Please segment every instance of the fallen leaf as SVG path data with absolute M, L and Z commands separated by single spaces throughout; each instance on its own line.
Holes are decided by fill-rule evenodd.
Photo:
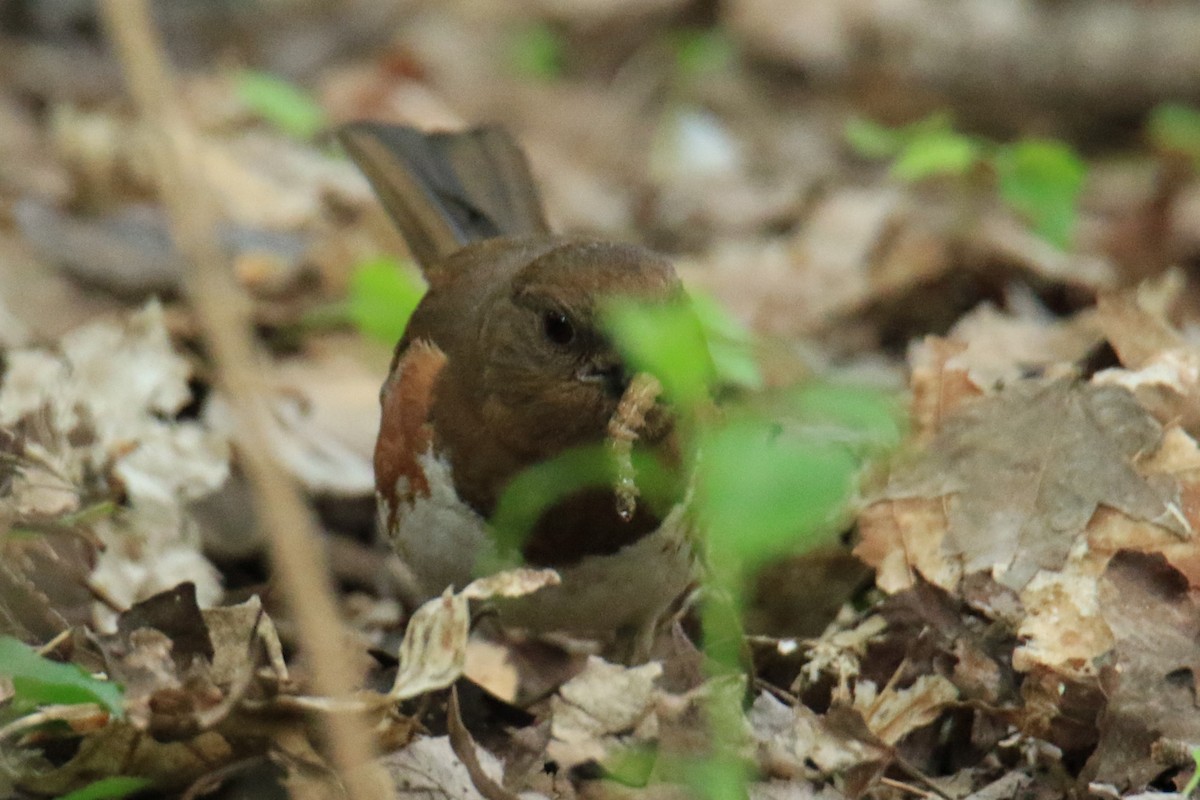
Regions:
M 1133 459 L 1154 452 L 1161 440 L 1161 428 L 1125 390 L 1057 382 L 1025 382 L 973 403 L 948 420 L 927 451 L 912 466 L 895 471 L 885 493 L 889 499 L 940 498 L 949 510 L 944 545 L 948 558 L 961 565 L 962 575 L 987 572 L 1002 584 L 1020 590 L 1041 570 L 1060 570 L 1098 507 L 1107 506 L 1136 519 L 1152 522 L 1183 536 L 1191 533 L 1179 510 L 1179 489 L 1168 481 L 1149 481 L 1135 471 Z
M 1200 743 L 1200 715 L 1195 692 L 1200 666 L 1200 607 L 1183 577 L 1157 555 L 1121 553 L 1111 559 L 1100 583 L 1100 606 L 1114 638 L 1113 658 L 1101 677 L 1108 701 L 1099 720 L 1100 740 L 1083 772 L 1087 780 L 1111 783 L 1123 788 L 1141 788 L 1169 767 L 1153 759 L 1153 746 L 1161 740 Z

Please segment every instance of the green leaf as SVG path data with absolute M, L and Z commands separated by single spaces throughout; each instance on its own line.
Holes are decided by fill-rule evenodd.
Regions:
M 328 121 L 325 112 L 307 93 L 290 83 L 268 73 L 244 69 L 236 75 L 236 91 L 238 98 L 258 116 L 294 138 L 307 141 L 312 139 L 327 126 Z
M 608 450 L 601 444 L 570 449 L 522 471 L 507 485 L 489 523 L 495 534 L 497 557 L 492 561 L 476 566 L 480 575 L 518 564 L 520 551 L 543 512 L 571 494 L 589 488 L 612 488 L 616 482 L 616 465 Z M 632 456 L 641 502 L 662 515 L 666 513 L 677 494 L 677 478 L 651 454 L 635 449 Z
M 929 116 L 917 121 L 898 127 L 890 127 L 862 117 L 853 117 L 846 122 L 843 131 L 844 137 L 851 148 L 860 155 L 870 158 L 883 158 L 895 156 L 917 138 L 939 134 L 953 134 L 952 116 L 945 112 L 935 112 Z
M 750 568 L 770 558 L 795 550 L 802 544 L 812 544 L 829 533 L 833 522 L 851 497 L 861 461 L 844 445 L 786 430 L 774 421 L 748 414 L 702 433 L 698 450 L 701 454 L 697 477 L 697 498 L 700 516 L 714 560 L 729 559 Z
M 1148 125 L 1151 142 L 1160 150 L 1177 153 L 1193 160 L 1197 169 L 1200 169 L 1200 110 L 1181 104 L 1163 104 L 1156 107 L 1151 113 Z
M 80 789 L 62 796 L 57 800 L 116 800 L 137 792 L 150 786 L 152 782 L 145 778 L 125 776 L 113 776 L 96 781 Z
M 36 651 L 12 637 L 0 636 L 0 674 L 11 679 L 16 697 L 36 705 L 97 703 L 119 719 L 123 714 L 123 690 L 118 684 L 94 678 L 78 665 L 56 662 L 38 655 Z
M 936 176 L 959 176 L 968 172 L 979 160 L 982 154 L 982 147 L 976 140 L 950 130 L 931 130 L 912 137 L 904 146 L 891 167 L 892 174 L 901 180 L 914 181 Z
M 553 80 L 562 76 L 565 63 L 565 46 L 560 35 L 549 26 L 543 23 L 518 30 L 511 38 L 508 49 L 508 56 L 511 67 L 517 74 L 542 80 Z
M 602 323 L 625 360 L 634 370 L 648 372 L 659 379 L 668 398 L 684 407 L 692 408 L 706 400 L 716 374 L 706 338 L 703 324 L 689 301 L 685 300 L 669 304 L 649 304 L 625 298 L 613 298 L 602 309 Z
M 356 268 L 350 280 L 348 307 L 350 319 L 359 331 L 388 345 L 394 345 L 401 337 L 413 312 L 424 293 L 425 287 L 416 271 L 396 258 L 384 256 L 365 261 Z
M 843 131 L 844 139 L 856 153 L 867 158 L 884 158 L 896 155 L 904 146 L 908 138 L 903 128 L 892 128 L 862 117 L 854 116 L 846 122 Z
M 699 77 L 728 69 L 734 61 L 735 51 L 733 41 L 723 29 L 713 28 L 708 30 L 698 29 L 680 30 L 673 33 L 669 40 L 675 56 L 676 68 L 680 74 L 691 77 Z
M 1001 196 L 1008 205 L 1026 218 L 1041 237 L 1061 248 L 1069 247 L 1078 216 L 1078 202 L 1086 175 L 1086 164 L 1067 144 L 1051 140 L 1026 140 L 1002 148 L 996 153 L 995 162 Z

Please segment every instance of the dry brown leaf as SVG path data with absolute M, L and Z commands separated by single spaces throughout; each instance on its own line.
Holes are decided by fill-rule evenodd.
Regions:
M 1107 387 L 1077 386 L 1065 381 L 1047 383 L 1029 381 L 972 404 L 947 422 L 918 462 L 895 473 L 885 493 L 889 499 L 942 498 L 949 512 L 943 545 L 948 559 L 960 565 L 963 576 L 985 571 L 1005 586 L 1021 590 L 1042 570 L 1060 570 L 1095 512 L 1102 505 L 1185 536 L 1191 532 L 1181 513 L 1178 486 L 1172 481 L 1148 481 L 1134 469 L 1134 459 L 1155 452 L 1161 439 L 1161 428 L 1126 391 Z
M 944 419 L 962 406 L 983 394 L 983 390 L 970 379 L 965 365 L 952 363 L 956 357 L 967 349 L 964 343 L 931 336 L 910 346 L 908 358 L 911 370 L 910 384 L 912 396 L 911 415 L 917 444 L 927 443 L 940 429 Z
M 950 681 L 939 675 L 922 675 L 911 685 L 899 690 L 888 685 L 882 692 L 864 691 L 870 682 L 859 683 L 856 689 L 853 707 L 860 712 L 864 721 L 873 734 L 889 746 L 895 746 L 911 732 L 936 721 L 947 707 L 958 700 L 959 692 Z
M 1050 377 L 1063 377 L 1072 374 L 1076 363 L 1086 357 L 1102 340 L 1095 314 L 1085 312 L 1067 320 L 1054 319 L 1046 310 L 1021 314 L 1001 312 L 989 303 L 985 303 L 960 319 L 947 337 L 953 342 L 963 344 L 964 348 L 946 361 L 946 369 L 962 369 L 975 385 L 985 391 L 1016 381 L 1032 373 Z
M 829 777 L 868 764 L 873 765 L 885 762 L 890 758 L 890 752 L 876 743 L 845 737 L 829 729 L 822 717 L 803 705 L 788 706 L 767 693 L 759 693 L 746 718 L 758 750 L 757 759 L 765 774 L 770 777 L 792 779 Z
M 662 664 L 652 662 L 635 667 L 626 667 L 606 662 L 597 657 L 591 657 L 585 671 L 563 685 L 551 702 L 552 714 L 551 740 L 546 753 L 562 766 L 567 767 L 593 760 L 602 760 L 618 743 L 619 737 L 646 737 L 652 733 L 655 726 L 654 708 L 659 692 L 657 683 L 663 672 Z M 648 724 L 652 730 L 642 730 Z
M 186 742 L 160 743 L 132 725 L 124 723 L 112 723 L 103 729 L 83 738 L 76 753 L 67 763 L 48 771 L 23 777 L 19 784 L 25 789 L 40 794 L 59 796 L 103 777 L 115 775 L 146 777 L 163 789 L 181 789 L 210 770 L 214 764 L 227 763 L 235 755 L 229 744 L 218 732 L 208 732 Z
M 1115 784 L 1121 788 L 1141 788 L 1171 765 L 1155 761 L 1153 746 L 1162 739 L 1188 743 L 1200 742 L 1200 715 L 1195 690 L 1200 662 L 1200 607 L 1183 577 L 1156 555 L 1122 553 L 1111 559 L 1100 583 L 1100 611 L 1115 637 L 1114 660 L 1105 669 L 1101 680 L 1109 701 L 1099 721 L 1100 741 L 1083 774 L 1089 780 Z

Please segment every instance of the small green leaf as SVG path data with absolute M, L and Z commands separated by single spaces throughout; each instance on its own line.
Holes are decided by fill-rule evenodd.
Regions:
M 1061 248 L 1069 247 L 1078 216 L 1078 202 L 1086 175 L 1086 164 L 1067 144 L 1051 140 L 1026 140 L 1002 148 L 996 153 L 995 162 L 1001 196 L 1008 205 L 1026 218 L 1041 237 Z
M 236 77 L 236 91 L 239 99 L 258 116 L 294 138 L 307 141 L 312 139 L 327 126 L 328 121 L 324 110 L 305 92 L 292 84 L 267 73 L 244 69 Z
M 1156 107 L 1151 113 L 1148 125 L 1151 140 L 1158 149 L 1169 152 L 1177 153 L 1193 160 L 1197 168 L 1200 169 L 1200 110 L 1181 104 L 1163 104 Z
M 680 74 L 691 77 L 698 77 L 728 69 L 734 60 L 735 50 L 732 40 L 724 30 L 719 28 L 710 29 L 688 29 L 674 32 L 670 39 L 675 58 L 676 68 Z
M 350 318 L 359 331 L 388 345 L 394 345 L 402 336 L 410 317 L 424 293 L 425 287 L 415 270 L 395 258 L 383 256 L 361 263 L 355 270 L 350 281 L 348 305 Z
M 543 512 L 568 496 L 585 489 L 601 488 L 610 489 L 616 484 L 616 464 L 609 451 L 601 445 L 572 448 L 522 471 L 506 486 L 489 523 L 495 533 L 496 557 L 491 561 L 478 565 L 478 574 L 486 574 L 518 564 L 520 551 Z M 657 513 L 665 514 L 677 495 L 678 481 L 671 471 L 649 453 L 635 449 L 632 455 L 641 502 Z
M 932 130 L 912 137 L 905 145 L 891 166 L 892 175 L 907 181 L 916 181 L 935 176 L 959 176 L 968 172 L 980 159 L 983 150 L 976 140 L 950 130 Z
M 145 778 L 125 776 L 114 776 L 95 781 L 87 786 L 62 796 L 57 800 L 118 800 L 150 786 L 152 782 Z
M 97 703 L 119 719 L 123 714 L 123 690 L 118 684 L 97 679 L 75 664 L 56 662 L 38 655 L 36 651 L 12 637 L 0 636 L 0 674 L 11 679 L 16 697 L 37 705 L 58 704 L 67 705 L 89 703 Z
M 560 35 L 545 23 L 519 29 L 511 38 L 508 49 L 509 61 L 514 71 L 518 74 L 542 80 L 553 80 L 562 76 L 565 64 L 565 46 Z
M 843 133 L 844 137 L 853 150 L 864 157 L 873 158 L 883 158 L 895 156 L 917 138 L 942 134 L 953 134 L 952 116 L 945 112 L 935 112 L 929 116 L 903 126 L 890 127 L 862 117 L 853 117 L 845 123 Z
M 715 370 L 702 323 L 691 303 L 685 300 L 669 304 L 648 304 L 629 299 L 613 298 L 602 310 L 602 322 L 619 351 L 634 370 L 648 372 L 659 379 L 668 398 L 684 407 L 694 407 L 706 399 L 715 376 Z
M 884 158 L 896 155 L 904 146 L 908 138 L 903 128 L 892 128 L 862 117 L 855 116 L 847 121 L 843 130 L 843 136 L 852 149 L 859 155 L 869 158 Z

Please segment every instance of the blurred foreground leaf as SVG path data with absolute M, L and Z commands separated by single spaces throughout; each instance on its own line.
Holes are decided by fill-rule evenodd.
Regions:
M 0 638 L 0 675 L 11 678 L 16 698 L 34 705 L 67 705 L 87 703 L 96 703 L 104 708 L 115 717 L 123 716 L 123 690 L 118 684 L 94 678 L 78 665 L 56 662 L 38 655 L 36 651 L 14 638 L 5 636 Z
M 747 415 L 703 432 L 698 447 L 702 455 L 697 478 L 697 498 L 700 516 L 714 560 L 731 558 L 749 570 L 767 560 L 813 543 L 832 532 L 834 522 L 854 492 L 860 462 L 846 446 L 790 433 L 771 420 Z
M 748 331 L 712 298 L 702 294 L 689 294 L 692 308 L 701 325 L 717 381 L 728 384 L 753 389 L 761 388 L 763 384 L 762 373 L 755 359 L 753 338 Z
M 327 126 L 328 121 L 324 110 L 304 91 L 292 84 L 271 74 L 246 69 L 236 75 L 236 91 L 239 99 L 258 116 L 293 138 L 307 141 L 312 139 Z
M 360 264 L 351 277 L 348 307 L 350 319 L 359 331 L 390 346 L 395 344 L 401 337 L 413 312 L 425 291 L 425 286 L 414 270 L 405 266 L 400 260 L 390 257 L 379 257 Z
M 627 299 L 612 299 L 601 313 L 604 327 L 633 371 L 647 372 L 658 378 L 668 399 L 685 407 L 693 407 L 706 400 L 716 375 L 704 325 L 690 302 L 686 298 L 670 304 L 649 304 Z

